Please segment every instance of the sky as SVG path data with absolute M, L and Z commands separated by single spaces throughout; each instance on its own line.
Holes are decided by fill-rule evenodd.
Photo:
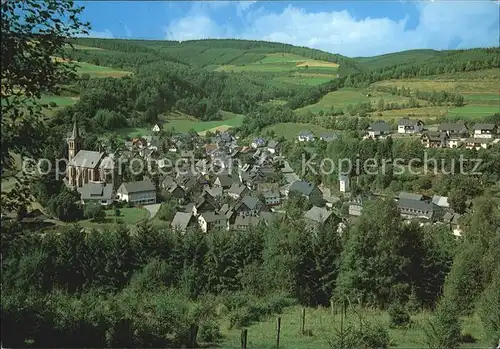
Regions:
M 450 0 L 424 0 L 418 1 L 392 0 L 386 1 L 359 0 L 346 2 L 340 1 L 102 1 L 76 1 L 85 7 L 82 17 L 93 25 L 90 36 L 105 38 L 126 38 L 182 41 L 209 38 L 230 38 L 271 41 L 315 48 L 352 57 L 377 55 L 411 49 L 435 49 L 439 50 L 499 46 L 499 24 L 500 2 L 491 0 L 456 1 Z

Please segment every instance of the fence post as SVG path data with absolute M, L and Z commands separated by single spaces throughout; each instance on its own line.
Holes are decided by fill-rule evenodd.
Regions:
M 301 334 L 304 335 L 305 333 L 305 308 L 302 308 L 301 321 L 302 319 L 301 324 Z
M 333 300 L 330 300 L 331 316 L 333 319 L 334 315 L 334 304 Z
M 242 329 L 241 334 L 241 349 L 247 349 L 247 329 Z
M 278 317 L 277 322 L 277 332 L 276 347 L 277 349 L 279 348 L 280 338 L 281 319 L 281 317 Z
M 189 338 L 189 348 L 196 348 L 196 339 L 198 330 L 198 326 L 194 324 L 192 324 L 190 325 Z

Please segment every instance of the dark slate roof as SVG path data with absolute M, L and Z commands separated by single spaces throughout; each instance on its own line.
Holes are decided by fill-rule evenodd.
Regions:
M 474 126 L 474 130 L 492 130 L 497 126 L 494 124 L 475 124 Z
M 464 123 L 458 122 L 460 123 L 444 123 L 439 125 L 438 127 L 438 131 L 444 131 L 463 132 L 467 132 L 467 129 Z
M 70 162 L 69 164 L 76 167 L 91 168 L 96 168 L 99 163 L 103 157 L 105 153 L 100 152 L 84 150 L 80 150 Z
M 78 192 L 80 193 L 83 200 L 109 200 L 113 198 L 113 185 L 104 183 L 94 183 L 90 182 L 85 184 L 80 188 L 78 188 Z
M 191 221 L 192 217 L 193 217 L 191 212 L 188 213 L 184 212 L 177 212 L 175 215 L 171 224 L 172 229 L 178 229 L 182 231 L 186 229 Z
M 331 216 L 332 212 L 327 210 L 326 209 L 315 206 L 314 205 L 311 209 L 304 214 L 304 217 L 315 222 L 323 224 Z
M 246 195 L 241 199 L 240 204 L 246 205 L 249 209 L 253 210 L 253 209 L 257 208 L 258 205 L 260 201 L 256 198 L 248 195 Z M 236 206 L 241 206 L 239 205 L 238 205 Z
M 233 183 L 228 192 L 231 193 L 239 195 L 246 189 L 246 186 L 242 185 L 240 185 L 237 183 Z
M 370 130 L 382 132 L 389 132 L 390 130 L 390 125 L 382 121 L 383 122 L 377 122 L 370 124 L 369 129 Z
M 127 182 L 123 182 L 121 186 L 123 188 L 126 193 L 132 193 L 150 191 L 154 191 L 156 190 L 154 184 L 149 180 L 142 180 L 144 181 Z
M 464 142 L 471 144 L 488 144 L 494 141 L 490 138 L 469 138 Z
M 289 191 L 297 192 L 303 195 L 309 196 L 312 192 L 315 186 L 313 183 L 311 183 L 304 181 L 299 180 L 292 183 L 289 189 Z
M 206 191 L 210 196 L 214 197 L 214 198 L 218 196 L 222 196 L 223 194 L 223 192 L 222 187 L 212 187 L 214 188 L 210 188 L 206 189 Z
M 448 138 L 448 136 L 445 132 L 441 132 L 431 131 L 430 132 L 426 132 L 422 137 L 423 138 L 427 138 L 431 141 L 439 141 L 443 142 L 444 140 Z
M 201 214 L 201 215 L 207 223 L 216 221 L 217 220 L 226 220 L 226 217 L 223 215 L 215 213 L 216 212 L 208 211 L 210 212 L 205 212 Z
M 261 217 L 249 216 L 244 217 L 240 216 L 237 216 L 234 224 L 236 226 L 254 226 L 258 225 L 261 221 L 262 220 Z
M 397 203 L 398 207 L 400 208 L 404 208 L 418 210 L 426 212 L 433 212 L 436 205 L 431 202 L 422 201 L 407 199 L 400 199 Z
M 423 195 L 411 193 L 405 192 L 400 192 L 398 198 L 400 199 L 404 199 L 415 200 L 419 201 L 423 199 Z
M 219 179 L 221 186 L 225 187 L 229 187 L 233 184 L 233 180 L 229 175 L 225 174 L 222 174 L 217 176 L 218 180 Z

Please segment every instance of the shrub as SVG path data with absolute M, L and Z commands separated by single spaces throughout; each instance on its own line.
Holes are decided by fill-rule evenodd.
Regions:
M 399 303 L 394 303 L 396 304 L 391 305 L 388 310 L 388 313 L 390 317 L 390 326 L 393 327 L 399 328 L 400 327 L 405 327 L 410 324 L 411 319 L 409 314 L 405 307 Z
M 218 341 L 222 338 L 222 333 L 221 333 L 219 325 L 215 322 L 213 321 L 209 321 L 211 322 L 204 323 L 201 325 L 199 330 L 198 337 L 202 342 L 214 343 Z
M 390 341 L 389 334 L 386 328 L 379 324 L 375 324 L 365 323 L 364 328 L 359 332 L 362 346 L 366 348 L 371 348 L 384 349 L 389 347 Z
M 337 328 L 334 337 L 330 340 L 328 342 L 331 349 L 371 348 L 383 349 L 389 348 L 390 342 L 388 331 L 383 326 L 364 321 L 362 321 L 362 328 L 359 328 L 355 325 L 351 323 L 345 324 L 343 328 Z
M 49 104 L 49 107 L 53 108 L 58 106 L 57 105 L 54 101 L 50 101 L 52 102 L 49 102 L 48 106 Z

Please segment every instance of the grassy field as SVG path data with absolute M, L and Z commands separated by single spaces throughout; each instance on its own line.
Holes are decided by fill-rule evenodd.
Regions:
M 131 72 L 117 69 L 113 68 L 95 65 L 83 62 L 79 62 L 78 65 L 77 71 L 79 75 L 87 74 L 91 77 L 118 77 L 116 78 L 127 76 L 132 74 Z
M 193 117 L 183 113 L 175 112 L 162 116 L 161 119 L 164 123 L 164 129 L 174 129 L 175 132 L 185 133 L 192 129 L 201 134 L 203 134 L 207 131 L 215 132 L 216 130 L 223 131 L 233 127 L 237 127 L 241 125 L 245 115 L 235 114 L 230 112 L 222 111 L 223 116 L 222 120 L 212 121 L 200 121 Z M 133 138 L 148 135 L 152 132 L 150 128 L 134 127 L 128 127 L 115 131 L 114 131 L 117 135 L 123 138 Z
M 83 227 L 94 229 L 101 229 L 107 225 L 115 224 L 117 218 L 122 220 L 126 224 L 133 225 L 146 218 L 147 218 L 148 213 L 145 209 L 141 208 L 132 208 L 121 208 L 120 211 L 121 212 L 119 217 L 115 217 L 115 209 L 105 211 L 106 217 L 103 222 L 93 222 L 90 220 L 84 220 L 77 222 Z
M 442 90 L 462 94 L 466 97 L 470 95 L 474 95 L 473 99 L 478 100 L 480 95 L 484 95 L 486 99 L 491 99 L 491 95 L 499 96 L 500 94 L 498 87 L 500 83 L 500 72 L 496 69 L 488 69 L 470 72 L 464 72 L 453 74 L 446 74 L 415 79 L 405 79 L 381 81 L 372 85 L 375 86 L 406 86 L 413 90 L 430 91 L 434 90 L 438 91 Z
M 56 104 L 58 108 L 59 107 L 63 107 L 71 105 L 75 103 L 80 98 L 78 97 L 70 97 L 62 96 L 46 95 L 42 95 L 41 99 L 39 100 L 41 104 L 48 104 L 52 102 Z
M 246 64 L 231 64 L 221 65 L 217 67 L 210 66 L 209 69 L 215 71 L 219 71 L 239 73 L 260 72 L 279 74 L 274 79 L 281 82 L 312 86 L 324 83 L 337 77 L 339 65 L 335 63 L 310 59 L 299 55 L 284 53 L 268 54 L 262 59 Z
M 475 116 L 473 115 L 486 116 L 491 115 L 496 113 L 500 113 L 500 105 L 494 106 L 495 105 L 490 106 L 480 105 L 466 105 L 466 106 L 454 108 L 449 110 L 449 115 L 462 115 L 466 116 L 468 115 Z
M 318 138 L 323 132 L 329 132 L 329 130 L 318 125 L 299 123 L 280 123 L 266 127 L 262 130 L 262 134 L 266 134 L 269 131 L 273 131 L 277 137 L 283 136 L 288 140 L 295 140 L 299 132 L 304 131 L 309 131 L 313 133 Z
M 322 98 L 318 102 L 296 110 L 299 115 L 308 112 L 317 113 L 321 111 L 325 112 L 331 110 L 332 107 L 339 108 L 343 108 L 350 104 L 354 105 L 358 103 L 362 103 L 369 102 L 376 105 L 380 98 L 383 98 L 385 102 L 407 102 L 409 98 L 393 95 L 376 91 L 372 92 L 370 97 L 367 96 L 368 92 L 360 89 L 349 89 L 342 89 L 329 93 Z M 424 102 L 419 102 L 423 104 Z
M 300 335 L 301 321 L 301 307 L 288 307 L 281 315 L 280 348 L 287 349 L 291 348 L 296 349 L 329 349 L 328 341 L 340 324 L 340 315 L 332 315 L 330 309 L 320 308 L 307 308 L 306 313 L 305 330 L 312 330 L 312 336 Z M 413 348 L 418 349 L 427 347 L 425 342 L 424 327 L 430 317 L 430 313 L 423 312 L 412 316 L 413 323 L 409 329 L 388 329 L 392 348 Z M 275 348 L 276 342 L 276 316 L 248 327 L 248 348 Z M 484 342 L 480 323 L 477 317 L 462 318 L 462 333 L 472 335 L 478 342 L 463 345 L 464 348 L 481 347 L 487 347 L 487 343 Z M 223 322 L 222 331 L 225 338 L 220 347 L 235 349 L 240 348 L 240 339 L 241 329 L 229 329 L 228 322 Z M 389 318 L 388 313 L 374 310 L 366 310 L 364 313 L 367 320 L 377 323 L 389 328 Z M 354 314 L 347 314 L 347 320 L 357 324 L 359 319 Z
M 241 125 L 243 121 L 244 117 L 243 115 L 233 114 L 226 112 L 222 120 L 212 121 L 201 121 L 190 119 L 176 119 L 168 120 L 164 125 L 164 129 L 169 129 L 174 128 L 176 132 L 186 132 L 192 129 L 198 132 L 215 131 L 216 128 L 226 128 L 237 127 Z

